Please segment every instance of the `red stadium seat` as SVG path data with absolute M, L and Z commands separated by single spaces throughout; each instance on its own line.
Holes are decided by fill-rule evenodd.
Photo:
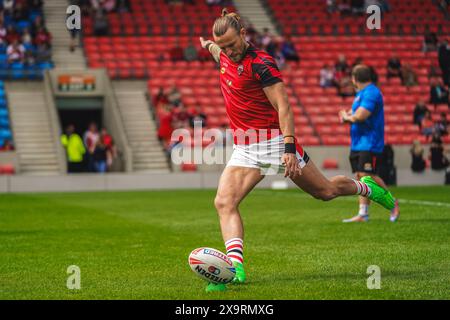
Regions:
M 0 164 L 0 175 L 11 175 L 15 174 L 15 169 L 14 165 L 10 164 Z

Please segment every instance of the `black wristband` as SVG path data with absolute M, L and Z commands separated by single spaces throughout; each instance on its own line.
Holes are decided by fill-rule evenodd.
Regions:
M 212 45 L 212 42 L 208 42 L 205 46 L 205 47 L 209 52 L 209 46 Z
M 295 143 L 285 143 L 285 153 L 297 154 L 296 153 L 296 147 Z

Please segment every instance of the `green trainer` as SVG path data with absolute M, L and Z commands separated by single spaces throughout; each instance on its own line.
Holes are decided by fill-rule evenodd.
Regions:
M 206 291 L 207 293 L 214 292 L 222 292 L 227 290 L 227 288 L 225 284 L 222 284 L 208 283 L 207 288 L 206 286 Z
M 233 266 L 235 267 L 236 273 L 236 274 L 233 280 L 231 281 L 234 283 L 244 283 L 246 280 L 246 275 L 244 269 L 243 264 L 235 261 L 233 261 Z
M 389 210 L 392 210 L 395 206 L 395 200 L 391 193 L 380 186 L 369 176 L 365 176 L 360 179 L 361 182 L 365 183 L 370 187 L 371 191 L 370 197 L 369 195 L 368 197 L 369 199 L 379 204 L 385 208 Z

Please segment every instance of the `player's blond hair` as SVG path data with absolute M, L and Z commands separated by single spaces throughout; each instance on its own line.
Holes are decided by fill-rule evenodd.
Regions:
M 217 37 L 221 36 L 225 34 L 229 28 L 233 28 L 239 34 L 242 28 L 244 28 L 243 24 L 242 24 L 240 16 L 236 13 L 232 12 L 233 13 L 228 13 L 228 11 L 225 7 L 224 9 L 222 9 L 221 17 L 217 18 L 214 23 L 213 28 L 213 34 Z

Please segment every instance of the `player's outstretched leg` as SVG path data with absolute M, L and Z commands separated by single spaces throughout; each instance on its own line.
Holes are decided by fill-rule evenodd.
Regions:
M 292 181 L 303 190 L 318 199 L 328 201 L 340 196 L 355 195 L 360 195 L 368 198 L 389 210 L 395 209 L 395 200 L 390 192 L 381 187 L 371 178 L 359 181 L 342 176 L 337 176 L 327 179 L 317 168 L 311 159 L 302 170 L 302 175 Z

